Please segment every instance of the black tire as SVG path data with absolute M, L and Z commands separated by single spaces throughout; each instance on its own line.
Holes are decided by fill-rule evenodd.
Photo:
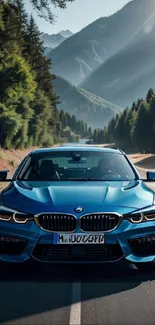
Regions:
M 153 262 L 146 262 L 144 263 L 135 263 L 135 265 L 139 271 L 144 272 L 149 272 L 153 271 L 154 266 Z

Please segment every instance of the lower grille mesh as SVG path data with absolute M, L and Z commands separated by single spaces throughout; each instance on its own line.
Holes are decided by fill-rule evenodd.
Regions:
M 0 239 L 0 254 L 14 255 L 18 255 L 22 254 L 24 249 L 25 249 L 27 243 L 27 239 L 14 238 L 12 237 L 1 236 Z
M 142 256 L 155 255 L 155 237 L 141 237 L 143 238 L 138 238 L 129 240 L 129 244 L 132 250 L 133 254 L 140 256 Z
M 52 245 L 46 244 L 37 244 L 33 252 L 33 256 L 38 259 L 44 261 L 50 262 L 55 261 L 89 261 L 113 261 L 118 259 L 122 257 L 123 253 L 121 247 L 117 244 L 107 244 L 95 245 L 91 244 L 87 245 L 63 245 L 55 244 L 57 245 L 51 244 Z

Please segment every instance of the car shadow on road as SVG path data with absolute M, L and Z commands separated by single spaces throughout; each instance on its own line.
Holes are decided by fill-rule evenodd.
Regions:
M 72 282 L 80 282 L 83 287 L 86 283 L 87 288 L 82 297 L 83 301 L 102 297 L 133 289 L 139 286 L 142 282 L 155 280 L 155 272 L 145 273 L 139 273 L 136 269 L 125 263 L 117 263 L 119 264 L 101 265 L 59 265 L 55 266 L 49 265 L 39 265 L 33 266 L 25 265 L 18 265 L 14 266 L 9 264 L 1 265 L 0 274 L 0 286 L 1 290 L 0 301 L 1 310 L 0 315 L 0 323 L 8 322 L 26 317 L 43 313 L 49 311 L 70 306 L 72 297 Z

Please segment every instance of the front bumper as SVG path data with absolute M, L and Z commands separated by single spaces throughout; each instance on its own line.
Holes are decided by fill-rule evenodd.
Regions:
M 118 261 L 124 258 L 129 261 L 134 263 L 143 262 L 150 262 L 155 260 L 155 221 L 151 222 L 147 222 L 140 224 L 132 224 L 125 219 L 119 226 L 118 228 L 110 232 L 104 234 L 105 238 L 105 243 L 96 245 L 79 245 L 82 247 L 83 255 L 74 255 L 71 248 L 76 245 L 61 245 L 54 244 L 53 233 L 42 230 L 32 221 L 28 222 L 25 224 L 18 224 L 1 221 L 0 224 L 0 260 L 6 262 L 16 262 L 18 263 L 27 261 L 31 259 L 43 262 L 58 263 L 106 263 Z

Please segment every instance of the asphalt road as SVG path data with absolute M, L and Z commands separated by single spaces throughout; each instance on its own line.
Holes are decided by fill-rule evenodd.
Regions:
M 98 324 L 103 325 L 139 325 L 144 325 L 155 324 L 155 271 L 148 273 L 139 273 L 135 267 L 129 264 L 120 262 L 122 263 L 99 266 L 66 266 L 38 265 L 32 266 L 1 264 L 0 271 L 0 324 L 39 325 L 94 325 Z
M 92 266 L 66 266 L 62 267 L 41 266 L 33 266 L 20 267 L 1 265 L 0 278 L 0 324 L 14 324 L 25 325 L 36 324 L 40 325 L 44 324 L 63 325 L 77 325 L 81 324 L 86 325 L 90 324 L 93 325 L 99 324 L 104 325 L 132 324 L 133 325 L 155 324 L 155 311 L 154 307 L 155 297 L 155 272 L 146 274 L 139 273 L 138 271 L 127 264 L 120 263 L 113 266 L 108 265 L 96 267 Z

